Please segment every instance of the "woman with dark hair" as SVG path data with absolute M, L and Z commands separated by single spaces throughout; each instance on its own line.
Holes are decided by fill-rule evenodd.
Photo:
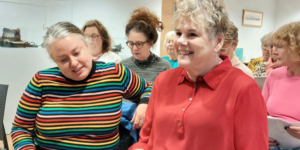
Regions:
M 148 81 L 153 83 L 158 75 L 162 72 L 173 68 L 167 60 L 161 58 L 150 51 L 150 50 L 157 41 L 158 37 L 157 29 L 159 31 L 163 29 L 163 25 L 161 21 L 159 21 L 157 16 L 149 11 L 147 8 L 140 8 L 135 10 L 134 10 L 128 23 L 126 26 L 126 35 L 128 39 L 126 43 L 129 48 L 130 48 L 132 55 L 130 58 L 125 59 L 121 61 L 121 63 Z M 132 119 L 132 122 L 134 122 L 133 129 L 142 127 L 144 121 L 144 117 L 147 106 L 147 104 L 143 104 L 144 106 L 139 108 L 144 109 L 144 113 L 140 114 L 134 114 L 138 116 L 139 120 Z
M 132 56 L 129 58 L 122 60 L 121 63 L 148 81 L 153 83 L 158 75 L 162 72 L 173 68 L 167 60 L 161 58 L 150 51 L 150 50 L 157 41 L 158 37 L 157 31 L 163 30 L 163 25 L 156 15 L 152 13 L 146 8 L 140 8 L 133 11 L 131 17 L 126 26 L 126 35 L 128 39 L 126 43 L 131 50 Z M 127 126 L 128 132 L 135 132 L 135 129 L 139 129 L 143 126 L 145 115 L 147 108 L 148 104 L 139 104 L 134 114 L 135 111 L 134 107 L 136 107 L 134 103 L 123 102 L 123 114 L 133 114 L 133 119 L 132 115 L 126 116 L 122 115 L 122 118 L 128 118 L 120 121 L 123 126 L 132 123 L 131 126 Z M 120 126 L 121 143 L 126 143 L 123 138 L 126 137 L 126 130 L 122 130 L 124 127 Z M 132 143 L 130 144 L 124 144 L 124 149 L 128 149 L 128 148 Z M 125 109 L 129 107 L 131 109 Z

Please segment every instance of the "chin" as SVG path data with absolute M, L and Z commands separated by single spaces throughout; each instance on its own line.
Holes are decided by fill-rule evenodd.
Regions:
M 85 79 L 89 74 L 89 72 L 85 71 L 83 72 L 82 73 L 78 75 L 76 74 L 72 74 L 72 76 L 73 77 L 69 78 L 75 81 L 80 81 Z
M 178 63 L 179 67 L 188 68 L 191 64 L 192 63 L 188 60 L 178 60 Z

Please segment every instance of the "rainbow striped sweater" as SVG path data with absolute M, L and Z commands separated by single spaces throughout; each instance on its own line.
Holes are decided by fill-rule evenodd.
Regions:
M 12 137 L 14 148 L 22 150 L 33 149 L 37 146 L 43 149 L 55 149 L 74 150 L 81 149 L 98 150 L 102 149 L 111 150 L 117 149 L 119 142 L 119 135 L 118 126 L 120 122 L 121 112 L 122 97 L 134 101 L 142 103 L 148 101 L 152 88 L 151 84 L 140 77 L 126 67 L 120 64 L 97 62 L 93 62 L 92 71 L 84 81 L 73 81 L 65 77 L 57 67 L 37 72 L 28 85 L 20 100 L 17 110 L 12 129 Z

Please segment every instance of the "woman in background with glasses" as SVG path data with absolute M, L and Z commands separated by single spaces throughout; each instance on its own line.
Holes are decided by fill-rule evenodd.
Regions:
M 159 21 L 157 16 L 149 11 L 148 9 L 144 8 L 135 9 L 126 27 L 126 36 L 128 37 L 127 46 L 131 49 L 132 57 L 126 59 L 121 61 L 121 63 L 133 70 L 136 73 L 143 77 L 148 81 L 153 83 L 158 75 L 162 72 L 166 70 L 172 69 L 170 63 L 166 60 L 161 58 L 150 51 L 150 50 L 157 41 L 158 37 L 157 29 L 159 31 L 163 29 L 163 25 L 161 21 Z
M 120 63 L 121 59 L 121 57 L 110 50 L 112 50 L 111 46 L 112 42 L 112 41 L 105 27 L 97 20 L 90 20 L 83 26 L 82 31 L 84 33 L 85 37 L 87 37 L 89 41 L 88 45 L 88 49 L 89 49 L 93 57 L 93 60 L 97 61 L 101 61 L 107 63 L 112 62 L 116 63 Z
M 173 68 L 167 60 L 161 58 L 150 51 L 150 50 L 157 41 L 158 37 L 157 30 L 162 30 L 163 26 L 162 22 L 158 20 L 158 17 L 145 8 L 140 8 L 135 10 L 134 10 L 128 23 L 126 26 L 126 36 L 128 37 L 127 46 L 131 49 L 132 57 L 122 60 L 121 63 L 134 71 L 135 73 L 144 78 L 148 81 L 153 83 L 158 75 L 162 72 Z M 140 104 L 136 111 L 133 109 L 126 113 L 133 114 L 131 117 L 127 117 L 129 123 L 134 123 L 131 127 L 126 129 L 134 130 L 141 128 L 143 125 L 146 111 L 148 104 Z M 124 107 L 127 107 L 128 104 L 131 109 L 133 104 L 134 103 L 129 103 L 123 102 L 122 108 L 124 114 Z M 123 143 L 122 139 L 124 139 L 122 129 L 120 126 L 121 147 Z M 130 144 L 122 146 L 127 150 Z M 125 124 L 122 119 L 120 124 L 124 125 Z

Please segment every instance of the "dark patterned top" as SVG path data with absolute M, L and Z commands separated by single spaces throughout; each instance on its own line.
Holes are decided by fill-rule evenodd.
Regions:
M 157 62 L 158 62 L 159 58 L 159 57 L 152 53 L 151 53 L 147 60 L 143 61 L 138 60 L 133 57 L 131 57 L 132 62 L 134 62 L 138 67 L 145 68 L 154 64 Z

